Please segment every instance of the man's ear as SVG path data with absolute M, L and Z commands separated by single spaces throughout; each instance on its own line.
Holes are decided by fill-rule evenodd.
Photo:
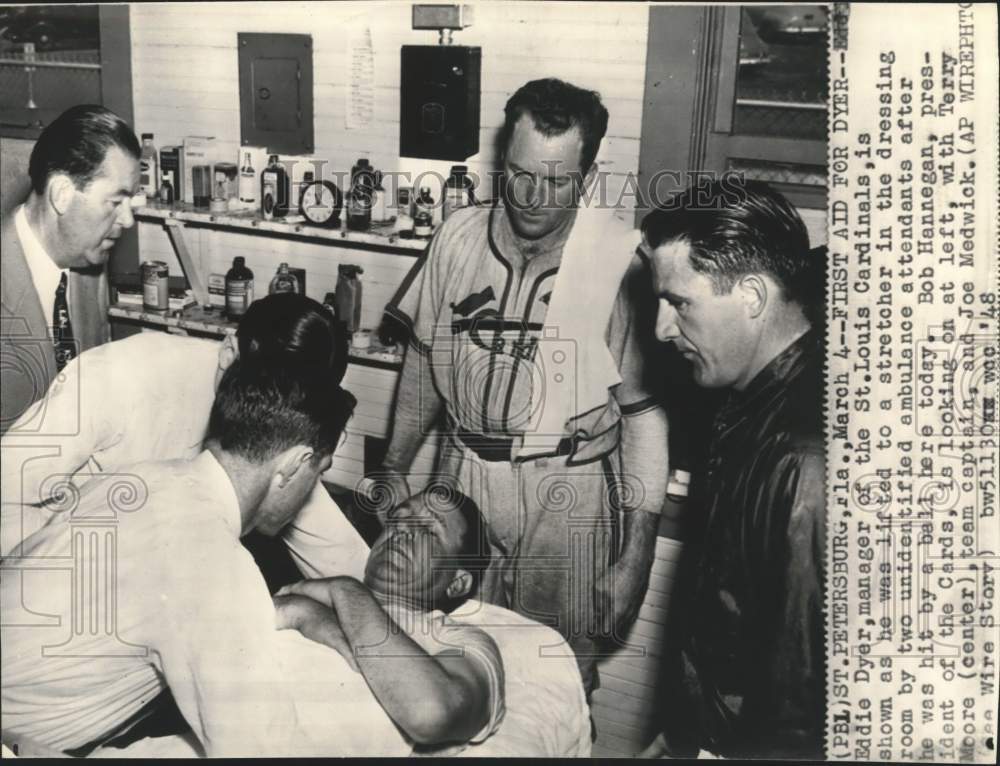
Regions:
M 49 203 L 59 216 L 67 212 L 77 190 L 72 178 L 64 173 L 54 173 L 49 178 L 46 189 L 46 195 Z
M 238 346 L 238 342 L 235 334 L 229 334 L 224 337 L 219 350 L 218 365 L 219 369 L 223 372 L 229 368 L 239 355 Z
M 769 287 L 766 280 L 760 274 L 749 274 L 741 277 L 737 285 L 745 305 L 751 318 L 759 318 L 767 306 L 769 295 Z
M 276 483 L 278 489 L 283 489 L 294 477 L 301 468 L 313 458 L 314 452 L 311 447 L 304 445 L 296 445 L 285 450 L 275 458 L 275 471 L 272 477 L 272 484 Z
M 447 587 L 446 594 L 450 599 L 456 599 L 466 596 L 471 592 L 473 585 L 473 577 L 469 571 L 462 569 L 458 569 L 455 574 L 452 580 Z

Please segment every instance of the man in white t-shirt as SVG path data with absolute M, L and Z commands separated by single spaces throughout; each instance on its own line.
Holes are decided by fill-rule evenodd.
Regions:
M 337 650 L 361 673 L 386 712 L 414 744 L 417 755 L 522 756 L 587 756 L 590 750 L 590 729 L 587 705 L 572 649 L 554 630 L 503 608 L 470 599 L 492 558 L 482 517 L 476 505 L 460 493 L 431 489 L 414 496 L 390 512 L 384 531 L 372 547 L 363 582 L 347 576 L 304 581 L 282 589 L 276 599 L 279 627 L 296 628 L 307 637 Z

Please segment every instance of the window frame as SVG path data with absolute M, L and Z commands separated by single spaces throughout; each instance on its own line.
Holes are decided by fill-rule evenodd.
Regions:
M 129 124 L 133 123 L 131 52 L 128 5 L 102 5 L 98 6 L 100 42 L 100 76 L 101 104 L 112 110 Z M 59 108 L 40 108 L 14 107 L 3 110 L 3 115 L 0 119 L 0 137 L 36 140 L 45 127 L 64 110 Z
M 702 122 L 706 129 L 701 164 L 705 169 L 721 173 L 728 168 L 729 159 L 821 166 L 828 165 L 828 141 L 732 133 L 735 121 L 737 82 L 739 66 L 740 30 L 743 5 L 711 9 L 707 12 L 704 40 L 708 54 L 708 91 L 713 95 L 705 106 L 711 111 Z M 797 207 L 826 209 L 828 195 L 827 187 L 813 187 L 808 185 L 774 183 L 776 187 Z

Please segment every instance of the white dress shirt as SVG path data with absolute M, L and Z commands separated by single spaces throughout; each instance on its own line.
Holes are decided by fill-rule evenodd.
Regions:
M 15 214 L 15 226 L 34 286 L 42 307 L 48 328 L 52 329 L 55 294 L 63 274 L 68 273 L 68 269 L 61 269 L 51 258 L 33 232 L 28 222 L 24 206 L 20 205 Z
M 200 452 L 214 398 L 219 345 L 216 341 L 149 332 L 92 348 L 70 362 L 44 398 L 30 408 L 0 441 L 2 456 L 0 555 L 8 555 L 19 543 L 54 516 L 52 511 L 34 505 L 49 498 L 60 482 L 72 476 L 76 485 L 81 487 L 96 471 L 111 471 L 125 464 L 143 461 L 193 457 Z M 319 483 L 307 502 L 284 532 L 284 539 L 301 572 L 310 578 L 345 574 L 362 578 L 369 550 L 365 542 Z
M 4 593 L 6 605 L 15 594 L 31 613 L 58 617 L 56 624 L 40 619 L 33 625 L 2 625 L 2 727 L 6 738 L 16 742 L 18 733 L 60 750 L 81 746 L 113 731 L 167 686 L 208 756 L 407 754 L 410 748 L 362 681 L 338 654 L 291 631 L 276 631 L 272 600 L 253 558 L 240 544 L 241 514 L 229 476 L 208 450 L 193 459 L 137 464 L 88 482 L 67 517 L 45 525 L 28 540 L 23 553 L 40 566 L 25 574 L 21 594 Z M 18 587 L 11 578 L 1 578 L 2 590 Z

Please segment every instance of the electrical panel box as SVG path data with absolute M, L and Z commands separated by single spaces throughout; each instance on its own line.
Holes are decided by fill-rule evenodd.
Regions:
M 404 45 L 401 49 L 400 154 L 405 157 L 458 161 L 463 160 L 479 152 L 481 48 L 461 46 L 416 46 Z
M 266 33 L 238 33 L 241 133 L 241 144 L 245 146 L 266 146 L 270 153 L 285 154 L 311 154 L 314 150 L 312 40 L 310 35 Z

